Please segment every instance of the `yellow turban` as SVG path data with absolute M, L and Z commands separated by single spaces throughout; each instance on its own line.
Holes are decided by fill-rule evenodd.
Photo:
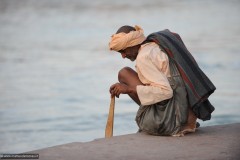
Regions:
M 134 46 L 140 44 L 146 39 L 143 33 L 144 33 L 141 27 L 140 27 L 136 25 L 135 27 L 136 31 L 132 31 L 128 33 L 123 33 L 123 32 L 115 34 L 111 36 L 111 39 L 109 43 L 109 49 L 117 51 L 126 49 L 126 48 Z

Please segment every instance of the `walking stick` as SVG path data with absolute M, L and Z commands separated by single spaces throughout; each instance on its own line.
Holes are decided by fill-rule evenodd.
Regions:
M 109 113 L 106 126 L 105 133 L 105 138 L 109 138 L 113 136 L 113 132 L 114 118 L 114 114 L 115 100 L 115 96 L 112 96 L 111 99 L 109 111 Z

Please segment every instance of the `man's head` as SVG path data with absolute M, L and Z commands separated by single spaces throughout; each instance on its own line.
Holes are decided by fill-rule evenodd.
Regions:
M 123 32 L 124 33 L 128 33 L 132 31 L 136 31 L 136 29 L 135 28 L 131 26 L 126 25 L 121 27 L 117 30 L 116 34 Z
M 114 50 L 121 53 L 121 54 L 123 58 L 127 58 L 133 61 L 135 60 L 138 54 L 138 51 L 142 42 L 145 40 L 145 36 L 143 35 L 143 31 L 140 27 L 136 26 L 134 27 L 125 25 L 125 26 L 120 27 L 116 33 L 116 34 L 113 35 L 109 44 L 110 50 Z

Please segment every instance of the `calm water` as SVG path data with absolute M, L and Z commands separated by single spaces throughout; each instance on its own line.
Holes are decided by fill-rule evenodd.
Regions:
M 180 2 L 173 0 L 167 2 L 156 0 L 145 1 L 129 0 L 115 1 L 108 0 L 100 1 L 70 0 L 39 0 L 0 0 L 0 145 L 0 153 L 17 153 L 72 142 L 84 142 L 103 137 L 109 107 L 110 97 L 108 92 L 109 86 L 117 81 L 117 71 L 125 66 L 134 67 L 134 63 L 121 59 L 120 55 L 108 51 L 108 41 L 111 35 L 122 25 L 128 24 L 133 25 L 138 24 L 144 29 L 146 34 L 167 28 L 180 34 L 188 47 L 204 71 L 214 83 L 217 89 L 210 99 L 216 109 L 211 121 L 200 122 L 202 126 L 240 122 L 239 110 L 240 100 L 240 71 L 240 50 L 239 46 L 240 42 L 240 2 L 219 0 L 203 1 L 185 0 Z M 133 133 L 138 130 L 134 120 L 138 106 L 131 101 L 127 96 L 123 95 L 116 102 L 114 135 Z

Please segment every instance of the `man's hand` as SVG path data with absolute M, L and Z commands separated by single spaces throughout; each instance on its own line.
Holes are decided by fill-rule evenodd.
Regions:
M 117 84 L 114 84 L 111 86 L 109 91 L 110 91 L 111 96 L 117 96 L 115 97 L 119 98 L 119 95 L 122 94 L 127 94 L 132 92 L 132 89 L 128 86 L 124 84 L 120 83 L 115 83 Z

